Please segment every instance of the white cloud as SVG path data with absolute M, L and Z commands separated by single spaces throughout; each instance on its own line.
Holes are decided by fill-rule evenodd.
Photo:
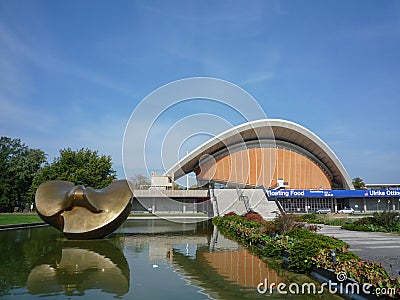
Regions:
M 274 78 L 274 73 L 272 72 L 263 72 L 261 73 L 251 74 L 248 79 L 245 80 L 240 83 L 240 85 L 247 85 L 261 83 L 267 81 L 268 81 Z

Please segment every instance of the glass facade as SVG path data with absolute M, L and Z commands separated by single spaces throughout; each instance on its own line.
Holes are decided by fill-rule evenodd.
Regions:
M 331 212 L 335 212 L 335 203 L 336 199 L 330 198 L 278 198 L 285 212 L 292 213 L 304 213 L 308 212 L 311 213 L 323 208 L 331 208 Z

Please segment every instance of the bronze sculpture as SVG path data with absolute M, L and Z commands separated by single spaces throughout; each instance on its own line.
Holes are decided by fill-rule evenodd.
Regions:
M 63 232 L 65 237 L 69 239 L 91 239 L 102 238 L 116 230 L 127 218 L 131 210 L 131 201 L 132 193 L 126 180 L 121 180 L 115 181 L 105 188 L 100 190 L 95 190 L 89 187 L 75 186 L 72 182 L 56 180 L 46 182 L 41 184 L 36 191 L 35 200 L 38 215 L 47 223 L 55 227 Z

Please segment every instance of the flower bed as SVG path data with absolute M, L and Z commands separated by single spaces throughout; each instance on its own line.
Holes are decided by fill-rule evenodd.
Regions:
M 266 227 L 272 227 L 276 230 L 282 222 L 278 217 L 274 222 L 256 221 L 252 221 L 240 216 L 234 216 L 214 217 L 213 222 L 223 234 L 247 246 L 252 246 L 257 245 L 261 250 L 261 254 L 267 257 L 280 258 L 281 260 L 284 249 L 290 253 L 289 259 L 290 261 L 289 268 L 294 271 L 299 272 L 309 272 L 313 266 L 325 269 L 332 269 L 336 272 L 345 272 L 349 278 L 352 278 L 360 283 L 369 283 L 375 288 L 394 288 L 397 292 L 397 297 L 400 297 L 400 279 L 392 279 L 381 265 L 376 263 L 368 263 L 359 258 L 357 255 L 347 249 L 349 245 L 342 241 L 333 237 L 324 236 L 299 227 L 298 223 L 293 226 L 281 226 L 279 231 L 272 235 Z

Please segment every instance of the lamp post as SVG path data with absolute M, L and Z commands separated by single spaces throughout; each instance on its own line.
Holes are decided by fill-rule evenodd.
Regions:
M 390 200 L 388 200 L 388 210 L 390 213 Z
M 398 199 L 398 209 L 400 212 L 400 199 Z
M 379 205 L 380 201 L 380 199 L 378 199 L 377 204 L 377 210 L 376 211 L 378 212 Z

